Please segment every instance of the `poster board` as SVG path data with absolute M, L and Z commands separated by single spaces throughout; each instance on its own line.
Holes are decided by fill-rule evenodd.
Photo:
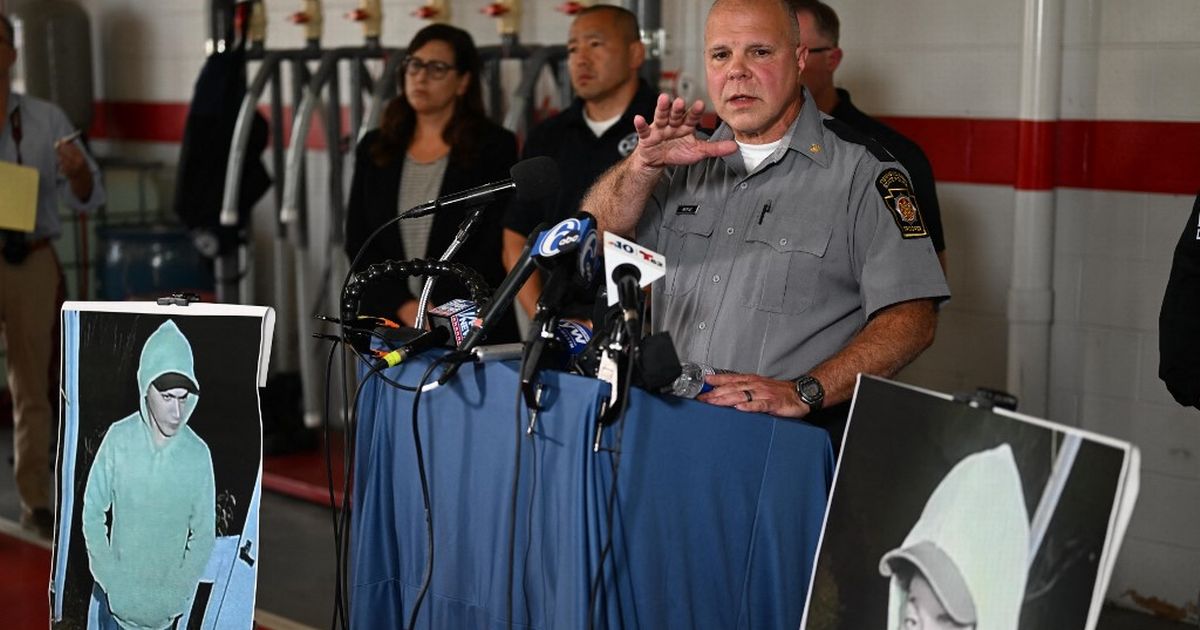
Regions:
M 1019 628 L 1094 629 L 1138 491 L 1139 452 L 1128 443 L 1028 416 L 956 401 L 949 396 L 870 377 L 860 377 L 835 478 L 801 627 L 805 630 L 868 629 L 888 630 L 922 623 L 911 617 L 931 614 L 977 630 L 1015 630 Z
M 62 309 L 61 406 L 56 474 L 58 500 L 50 585 L 51 627 L 90 629 L 116 627 L 119 620 L 145 627 L 252 627 L 259 549 L 258 527 L 262 469 L 262 434 L 259 395 L 266 378 L 275 313 L 267 307 L 201 304 L 162 306 L 152 302 L 67 302 Z

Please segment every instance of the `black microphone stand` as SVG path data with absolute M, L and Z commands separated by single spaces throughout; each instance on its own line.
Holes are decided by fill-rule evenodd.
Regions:
M 478 224 L 483 205 L 474 206 L 467 210 L 466 217 L 460 225 L 454 238 L 442 255 L 438 260 L 444 262 L 453 257 L 465 242 L 473 228 Z M 414 323 L 415 328 L 422 329 L 425 324 L 427 304 L 437 277 L 428 275 L 423 286 L 419 301 L 417 317 Z
M 563 261 L 558 261 L 545 285 L 530 326 L 531 334 L 522 358 L 520 379 L 522 391 L 528 408 L 532 411 L 541 410 L 534 381 L 536 373 L 541 366 L 547 344 L 555 341 L 559 318 L 555 309 L 562 304 L 570 285 L 569 278 L 572 269 L 566 266 Z

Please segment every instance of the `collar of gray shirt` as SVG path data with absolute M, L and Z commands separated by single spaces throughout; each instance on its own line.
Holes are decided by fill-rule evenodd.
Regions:
M 756 169 L 760 171 L 768 164 L 776 163 L 781 160 L 787 151 L 794 151 L 807 157 L 822 167 L 828 167 L 830 163 L 828 153 L 824 144 L 824 131 L 823 120 L 829 117 L 820 112 L 808 90 L 803 88 L 801 97 L 804 101 L 799 114 L 786 131 L 780 147 Z M 746 170 L 739 151 L 721 158 L 734 172 L 745 173 Z M 712 142 L 734 139 L 733 130 L 723 121 L 708 141 Z

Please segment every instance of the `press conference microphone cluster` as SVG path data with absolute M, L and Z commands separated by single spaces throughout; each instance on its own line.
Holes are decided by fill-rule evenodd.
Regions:
M 444 208 L 455 206 L 475 207 L 495 201 L 511 193 L 515 192 L 519 201 L 527 203 L 540 200 L 557 194 L 559 186 L 559 175 L 557 166 L 553 159 L 545 156 L 540 156 L 518 162 L 510 170 L 510 179 L 487 184 L 441 197 L 414 207 L 400 214 L 401 220 L 419 217 L 434 213 Z
M 580 213 L 548 228 L 543 224 L 532 232 L 521 254 L 508 275 L 494 293 L 487 309 L 482 313 L 476 329 L 465 339 L 460 349 L 469 351 L 482 342 L 487 333 L 510 307 L 517 293 L 534 271 L 540 268 L 549 272 L 545 288 L 551 291 L 574 278 L 589 281 L 595 277 L 599 260 L 594 218 L 586 213 Z M 548 306 L 551 298 L 538 303 Z M 548 297 L 545 289 L 542 297 Z

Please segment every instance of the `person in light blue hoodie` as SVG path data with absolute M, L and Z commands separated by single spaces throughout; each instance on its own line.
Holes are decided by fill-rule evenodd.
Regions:
M 209 560 L 215 542 L 215 484 L 211 456 L 207 445 L 187 424 L 200 400 L 200 388 L 195 376 L 192 350 L 189 342 L 173 321 L 167 320 L 145 341 L 136 377 L 141 398 L 139 410 L 112 425 L 104 437 L 88 475 L 83 504 L 83 531 L 93 577 L 101 595 L 100 626 L 143 630 L 159 630 L 173 626 L 190 606 L 199 580 Z

